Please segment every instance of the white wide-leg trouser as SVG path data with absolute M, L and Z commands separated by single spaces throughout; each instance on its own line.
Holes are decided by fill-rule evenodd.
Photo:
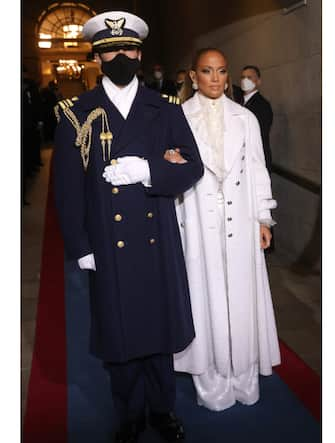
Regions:
M 259 398 L 259 378 L 258 365 L 254 364 L 244 373 L 238 376 L 233 375 L 232 365 L 231 363 L 226 376 L 221 375 L 214 366 L 210 367 L 206 372 L 199 375 L 193 375 L 193 379 L 197 394 L 197 400 L 199 405 L 204 406 L 211 410 L 220 411 L 228 408 L 234 405 L 238 401 L 246 405 L 251 405 L 257 402 Z M 222 271 L 226 274 L 225 239 L 226 234 L 225 230 L 224 195 L 219 191 L 217 202 L 217 222 L 220 229 L 222 244 L 222 249 L 224 268 Z M 229 299 L 229 292 L 226 284 L 226 294 Z M 223 320 L 229 323 L 229 318 Z M 229 300 L 226 301 L 229 307 Z

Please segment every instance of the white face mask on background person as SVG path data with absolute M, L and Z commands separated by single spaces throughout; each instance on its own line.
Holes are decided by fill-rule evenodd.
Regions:
M 154 78 L 157 80 L 161 80 L 163 76 L 163 75 L 162 71 L 158 70 L 155 70 L 153 73 Z
M 243 78 L 241 81 L 241 89 L 245 92 L 249 92 L 253 90 L 256 86 L 256 85 L 253 81 L 248 78 Z

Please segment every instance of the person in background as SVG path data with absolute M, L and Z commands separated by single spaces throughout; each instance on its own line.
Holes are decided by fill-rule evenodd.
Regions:
M 21 151 L 22 152 L 21 175 L 21 185 L 22 183 L 21 195 L 22 205 L 30 205 L 26 198 L 28 179 L 33 177 L 35 173 L 37 173 L 42 164 L 40 152 L 41 143 L 40 130 L 42 126 L 42 104 L 38 85 L 29 75 L 27 68 L 23 66 L 21 96 L 22 110 Z
M 232 98 L 236 103 L 241 104 L 243 103 L 243 92 L 239 85 L 234 84 L 232 85 L 233 93 Z
M 177 93 L 177 95 L 180 99 L 182 96 L 182 90 L 185 80 L 187 74 L 186 70 L 182 69 L 180 70 L 178 70 L 176 74 L 176 78 L 175 85 Z
M 248 65 L 243 68 L 241 75 L 241 88 L 243 91 L 243 97 L 241 104 L 253 112 L 257 119 L 260 126 L 262 140 L 266 166 L 270 174 L 272 170 L 272 154 L 270 144 L 270 132 L 273 120 L 273 113 L 271 105 L 260 93 L 259 89 L 261 85 L 261 73 L 259 67 L 252 65 Z M 270 247 L 266 250 L 266 254 L 274 253 L 275 248 L 275 237 L 274 232 L 275 228 L 271 228 L 272 240 Z
M 169 443 L 184 441 L 184 432 L 182 424 L 175 414 L 176 387 L 173 366 L 173 353 L 183 350 L 194 339 L 194 332 L 187 278 L 175 210 L 174 197 L 190 188 L 203 175 L 203 167 L 195 141 L 181 108 L 155 92 L 140 85 L 137 77 L 142 55 L 141 46 L 149 31 L 146 23 L 135 15 L 120 11 L 109 11 L 91 18 L 83 27 L 83 37 L 91 42 L 104 76 L 102 84 L 74 99 L 61 101 L 58 110 L 59 124 L 56 131 L 54 161 L 54 179 L 56 203 L 68 258 L 76 260 L 80 268 L 89 272 L 91 307 L 91 352 L 103 362 L 110 375 L 117 427 L 114 443 L 136 443 L 148 422 Z M 177 146 L 188 162 L 182 165 L 168 163 L 164 158 L 165 149 Z
M 96 78 L 96 86 L 97 86 L 102 84 L 103 74 L 98 74 Z
M 270 131 L 273 121 L 273 113 L 271 105 L 263 96 L 259 91 L 261 84 L 261 73 L 259 67 L 252 65 L 247 65 L 242 69 L 241 78 L 241 88 L 243 92 L 243 101 L 241 104 L 251 111 L 256 117 L 260 126 L 266 166 L 270 174 L 271 173 L 272 155 L 270 145 Z
M 138 79 L 139 83 L 139 85 L 144 86 L 145 86 L 145 78 L 144 73 L 142 68 L 141 68 L 137 71 L 136 75 Z
M 165 77 L 165 72 L 163 66 L 160 64 L 156 64 L 153 66 L 152 75 L 153 79 L 148 85 L 149 88 L 154 90 L 162 94 L 167 95 L 176 96 L 177 94 L 176 86 L 175 86 L 174 82 L 170 80 Z
M 260 129 L 256 117 L 247 109 L 234 102 L 226 95 L 231 89 L 227 58 L 219 49 L 205 48 L 196 52 L 190 73 L 196 94 L 181 105 L 198 145 L 205 168 L 205 173 L 201 180 L 177 199 L 176 207 L 187 270 L 196 337 L 185 350 L 175 355 L 175 370 L 192 374 L 199 404 L 215 411 L 223 410 L 239 402 L 250 406 L 259 400 L 259 374 L 271 375 L 273 366 L 280 364 L 280 353 L 267 271 L 263 251 L 270 246 L 271 238 L 270 228 L 274 223 L 270 211 L 277 206 L 272 196 L 270 177 L 265 165 Z M 166 151 L 166 161 L 183 163 L 188 160 L 176 149 Z
M 52 142 L 54 138 L 54 133 L 56 128 L 57 122 L 54 111 L 54 108 L 57 104 L 63 97 L 59 91 L 58 84 L 56 80 L 50 80 L 47 87 L 41 90 L 41 97 L 43 113 L 43 137 L 45 142 Z

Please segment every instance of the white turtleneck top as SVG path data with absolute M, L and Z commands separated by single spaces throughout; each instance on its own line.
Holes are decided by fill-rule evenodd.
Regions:
M 209 139 L 209 143 L 212 149 L 213 160 L 217 170 L 217 174 L 220 181 L 223 180 L 224 174 L 224 109 L 222 96 L 217 99 L 211 99 L 199 93 L 199 100 L 202 107 L 203 118 L 205 119 Z

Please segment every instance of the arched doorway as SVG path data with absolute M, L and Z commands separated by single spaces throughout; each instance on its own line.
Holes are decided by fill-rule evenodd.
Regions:
M 84 23 L 96 14 L 94 10 L 82 3 L 66 2 L 58 2 L 50 5 L 39 17 L 35 29 L 41 69 L 42 87 L 47 85 L 51 80 L 57 80 L 61 92 L 64 97 L 70 97 L 79 94 L 85 90 L 94 87 L 96 83 L 96 79 L 100 72 L 97 64 L 90 58 L 91 48 L 90 44 L 84 41 L 81 33 Z

